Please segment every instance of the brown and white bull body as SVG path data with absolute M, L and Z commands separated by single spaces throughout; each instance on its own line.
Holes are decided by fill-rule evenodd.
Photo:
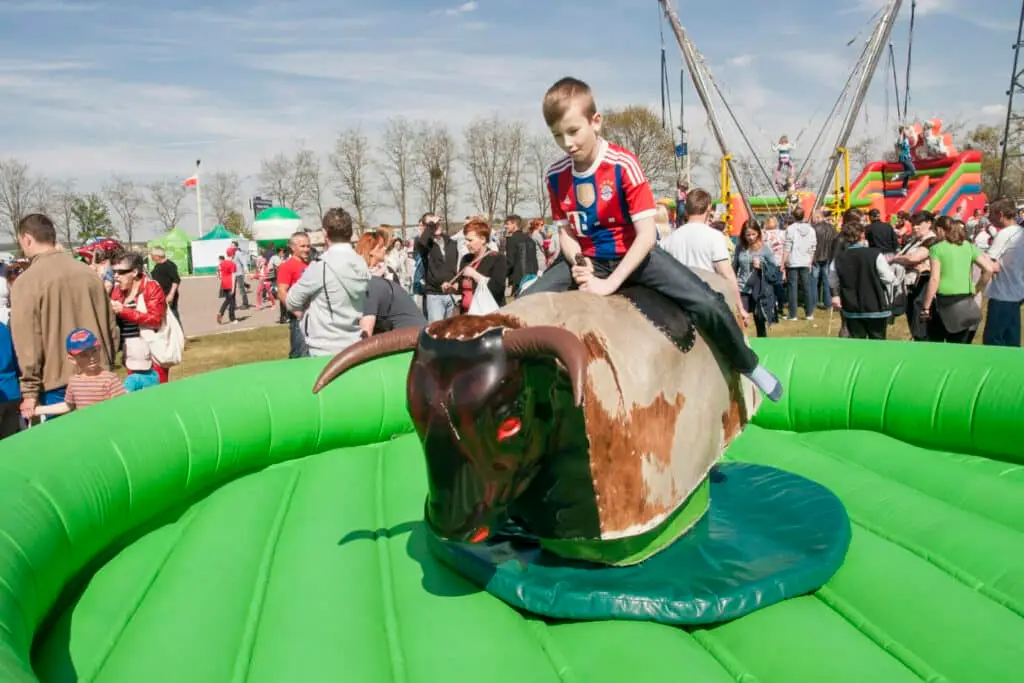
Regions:
M 696 332 L 685 345 L 671 327 L 681 316 L 665 299 L 622 296 L 598 297 L 583 291 L 525 296 L 489 315 L 459 317 L 432 323 L 423 330 L 400 330 L 366 340 L 336 357 L 322 373 L 315 391 L 353 366 L 379 356 L 416 349 L 409 377 L 408 400 L 428 458 L 428 477 L 447 477 L 437 490 L 464 487 L 449 497 L 464 507 L 458 511 L 432 510 L 428 495 L 428 519 L 443 537 L 468 540 L 487 538 L 498 506 L 507 511 L 520 498 L 534 508 L 549 506 L 534 517 L 549 537 L 571 503 L 555 499 L 562 494 L 533 487 L 532 481 L 558 479 L 554 466 L 543 475 L 544 459 L 578 457 L 590 481 L 574 480 L 573 486 L 592 487 L 596 518 L 589 540 L 598 542 L 632 538 L 658 529 L 684 505 L 760 405 L 760 394 L 751 382 L 731 369 Z M 546 418 L 585 431 L 582 436 L 554 428 L 552 435 L 520 434 L 521 462 L 508 463 L 511 444 L 493 436 L 505 429 L 485 414 L 492 410 L 502 419 L 511 414 L 507 392 L 529 392 L 532 411 L 545 392 L 571 392 L 568 401 L 551 400 L 549 408 L 576 412 Z M 452 380 L 468 360 L 478 366 L 475 381 L 489 397 L 460 412 L 456 386 L 473 386 Z M 552 387 L 529 387 L 524 363 L 549 362 L 554 359 L 568 380 L 555 389 L 556 365 L 546 377 Z M 739 311 L 735 290 L 716 274 L 697 271 L 708 284 L 726 297 L 738 317 Z M 667 313 L 665 330 L 654 323 L 660 313 Z M 535 413 L 524 424 L 543 422 Z M 464 471 L 466 461 L 472 461 L 472 475 Z

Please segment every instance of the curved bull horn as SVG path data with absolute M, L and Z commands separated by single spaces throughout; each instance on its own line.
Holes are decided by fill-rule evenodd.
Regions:
M 560 327 L 548 326 L 529 327 L 505 331 L 503 338 L 505 350 L 508 356 L 521 358 L 542 355 L 554 356 L 565 366 L 571 382 L 575 405 L 582 405 L 584 386 L 588 361 L 588 353 L 586 348 L 576 335 Z
M 415 349 L 421 330 L 417 327 L 406 327 L 364 339 L 356 343 L 337 354 L 323 370 L 314 385 L 313 394 L 317 393 L 332 381 L 345 372 L 356 366 L 377 358 L 398 354 Z

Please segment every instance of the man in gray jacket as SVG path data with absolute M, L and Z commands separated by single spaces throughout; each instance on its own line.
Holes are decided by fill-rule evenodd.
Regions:
M 351 243 L 353 233 L 352 218 L 344 209 L 334 208 L 326 213 L 322 222 L 327 248 L 320 259 L 310 264 L 301 277 L 287 292 L 286 305 L 290 311 L 301 314 L 300 324 L 311 356 L 329 356 L 340 352 L 361 338 L 360 321 L 371 275 L 364 258 L 356 253 Z
M 798 207 L 791 212 L 795 222 L 786 229 L 783 260 L 784 269 L 784 280 L 788 285 L 788 320 L 793 321 L 797 320 L 798 300 L 798 281 L 803 283 L 804 303 L 807 320 L 813 320 L 816 301 L 811 285 L 811 268 L 814 262 L 817 243 L 817 237 L 813 227 L 804 222 L 805 216 L 803 209 Z

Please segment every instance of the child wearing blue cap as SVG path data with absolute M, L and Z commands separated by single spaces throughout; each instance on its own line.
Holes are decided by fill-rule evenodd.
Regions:
M 67 385 L 64 402 L 47 406 L 37 406 L 36 416 L 48 416 L 59 415 L 116 397 L 127 393 L 121 380 L 116 373 L 102 368 L 100 360 L 101 343 L 93 332 L 83 328 L 77 328 L 69 334 L 66 341 L 66 347 L 69 358 L 76 364 L 77 372 L 72 376 Z

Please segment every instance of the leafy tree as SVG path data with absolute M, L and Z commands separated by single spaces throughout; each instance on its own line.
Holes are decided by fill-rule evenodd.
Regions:
M 224 227 L 231 233 L 242 236 L 248 239 L 252 239 L 251 231 L 247 228 L 243 215 L 237 211 L 231 210 L 223 222 Z
M 94 237 L 112 237 L 117 234 L 109 214 L 109 209 L 101 197 L 94 192 L 83 197 L 77 197 L 73 203 L 71 211 L 77 230 L 78 239 L 83 242 Z
M 1002 149 L 1001 144 L 1002 130 L 996 126 L 986 125 L 979 125 L 967 134 L 965 147 L 982 151 L 982 189 L 991 200 L 997 197 Z M 1008 158 L 1003 190 L 1003 195 L 1011 197 L 1024 196 L 1024 169 L 1021 164 L 1021 158 Z
M 631 151 L 637 156 L 652 187 L 657 192 L 664 192 L 673 186 L 676 178 L 675 145 L 671 134 L 663 127 L 660 119 L 650 108 L 636 105 L 620 110 L 608 110 L 603 118 L 602 134 L 610 141 Z

